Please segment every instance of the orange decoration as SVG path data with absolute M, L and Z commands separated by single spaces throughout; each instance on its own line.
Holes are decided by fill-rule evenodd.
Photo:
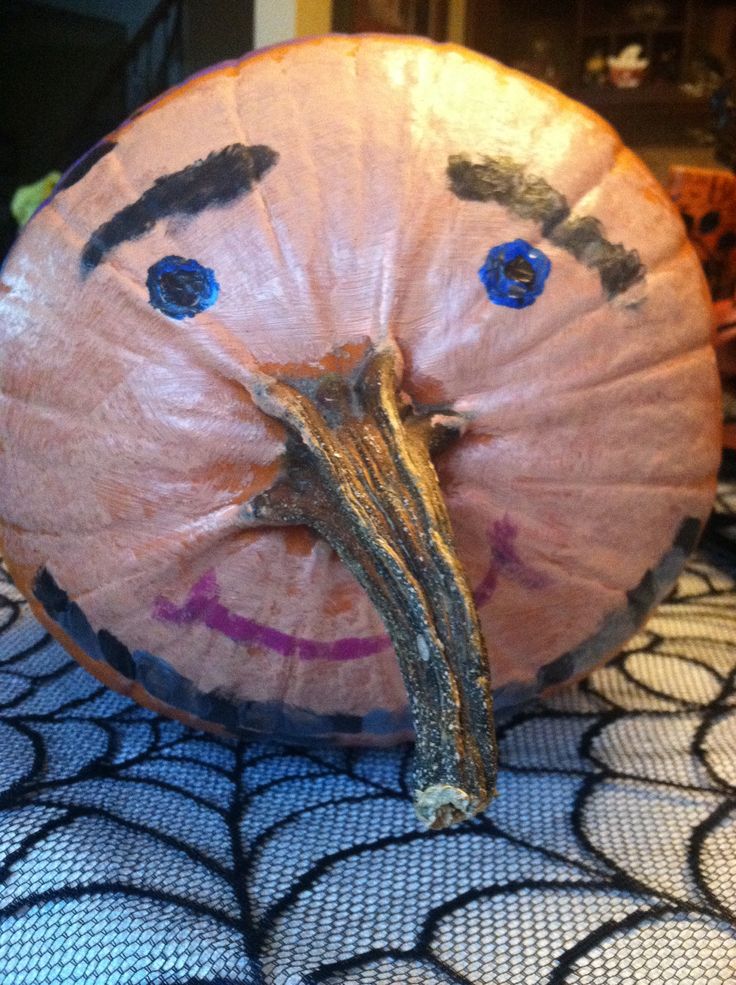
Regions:
M 672 586 L 710 510 L 720 449 L 720 406 L 706 285 L 675 209 L 647 170 L 599 117 L 546 86 L 456 46 L 385 36 L 324 38 L 281 46 L 205 72 L 152 103 L 79 162 L 24 230 L 4 269 L 0 303 L 0 526 L 10 570 L 41 620 L 93 674 L 152 707 L 210 727 L 295 740 L 382 744 L 418 735 L 418 812 L 435 827 L 482 809 L 493 792 L 490 694 L 504 708 L 585 672 L 620 648 Z

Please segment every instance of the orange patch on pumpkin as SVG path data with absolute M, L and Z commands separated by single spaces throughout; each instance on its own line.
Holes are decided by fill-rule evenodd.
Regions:
M 307 527 L 302 526 L 286 527 L 281 532 L 281 536 L 283 537 L 287 554 L 294 556 L 306 556 L 310 554 L 317 540 L 317 536 L 310 531 Z
M 315 379 L 330 373 L 349 374 L 351 370 L 358 366 L 363 359 L 371 344 L 369 338 L 361 341 L 348 343 L 328 353 L 319 361 L 312 363 L 261 363 L 258 368 L 264 373 L 279 379 Z
M 407 349 L 401 351 L 404 363 L 404 376 L 402 386 L 416 404 L 443 405 L 446 401 L 446 390 L 442 381 L 428 375 L 419 373 L 415 371 L 411 352 Z
M 196 486 L 209 485 L 216 489 L 224 490 L 232 494 L 233 501 L 240 502 L 248 498 L 251 494 L 250 490 L 254 483 L 251 477 L 253 469 L 250 465 L 247 470 L 251 475 L 245 476 L 243 463 L 222 460 L 218 460 L 187 470 L 187 480 Z M 261 466 L 258 471 L 265 467 Z
M 243 487 L 242 496 L 235 501 L 244 501 L 264 491 L 273 485 L 281 475 L 281 461 L 280 458 L 266 464 L 253 463 L 251 466 L 252 478 L 250 483 L 247 487 Z
M 354 605 L 354 591 L 352 586 L 348 585 L 344 585 L 334 589 L 330 596 L 327 598 L 324 607 L 324 613 L 329 616 L 336 616 L 351 611 Z

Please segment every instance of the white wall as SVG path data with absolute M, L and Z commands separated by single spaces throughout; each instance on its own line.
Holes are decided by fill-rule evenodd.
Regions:
M 254 11 L 254 47 L 257 48 L 293 38 L 296 34 L 296 0 L 255 0 Z

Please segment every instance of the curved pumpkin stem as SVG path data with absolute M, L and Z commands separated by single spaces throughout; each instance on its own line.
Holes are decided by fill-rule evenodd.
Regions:
M 252 395 L 262 410 L 283 422 L 288 432 L 284 474 L 272 488 L 254 498 L 243 510 L 243 523 L 264 525 L 305 524 L 325 538 L 356 576 L 382 617 L 394 645 L 408 693 L 416 736 L 415 777 L 415 808 L 421 820 L 436 829 L 470 817 L 487 807 L 494 790 L 497 761 L 488 660 L 471 589 L 455 552 L 448 514 L 430 454 L 446 437 L 462 430 L 462 419 L 452 413 L 418 414 L 398 397 L 397 356 L 391 349 L 370 349 L 360 366 L 347 376 L 331 372 L 317 378 L 271 380 L 260 384 Z

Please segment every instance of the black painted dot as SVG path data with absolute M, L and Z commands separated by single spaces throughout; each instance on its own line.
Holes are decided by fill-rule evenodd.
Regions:
M 720 222 L 720 212 L 713 210 L 704 214 L 700 219 L 699 228 L 700 232 L 707 234 L 713 232 L 718 226 Z
M 69 601 L 68 594 L 60 588 L 48 569 L 44 567 L 37 572 L 33 584 L 33 593 L 49 616 L 54 619 L 67 608 Z
M 690 214 L 686 212 L 682 212 L 681 214 L 688 233 L 691 231 L 694 225 L 694 217 Z
M 674 543 L 674 547 L 679 548 L 689 555 L 696 547 L 702 529 L 702 525 L 701 521 L 693 517 L 689 517 L 684 520 L 679 529 Z
M 567 653 L 539 669 L 537 676 L 537 681 L 540 687 L 544 688 L 556 684 L 561 683 L 571 677 L 575 670 L 575 662 L 572 654 Z
M 59 614 L 57 621 L 64 630 L 87 654 L 95 659 L 99 659 L 99 654 L 96 634 L 89 622 L 86 615 L 78 604 L 70 601 L 64 612 Z
M 117 637 L 105 629 L 101 629 L 97 635 L 100 650 L 105 660 L 116 670 L 124 676 L 130 679 L 135 678 L 135 667 L 129 650 Z
M 517 257 L 506 263 L 504 270 L 505 275 L 510 279 L 524 285 L 531 285 L 534 281 L 534 270 L 531 264 L 522 257 Z
M 631 615 L 635 622 L 639 623 L 643 620 L 652 608 L 657 600 L 657 580 L 652 570 L 648 569 L 637 586 L 627 592 L 628 607 Z
M 736 247 L 736 232 L 728 231 L 720 236 L 717 243 L 717 249 L 721 251 L 728 252 Z

